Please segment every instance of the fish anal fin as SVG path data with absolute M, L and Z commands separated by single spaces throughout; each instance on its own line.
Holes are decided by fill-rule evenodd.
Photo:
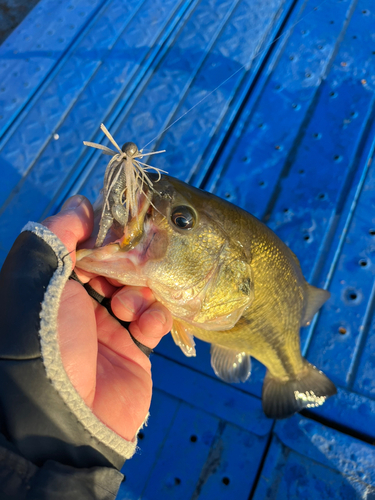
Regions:
M 330 293 L 326 290 L 321 289 L 308 284 L 307 289 L 307 302 L 304 313 L 301 323 L 301 326 L 308 326 L 311 322 L 314 316 L 325 302 L 329 299 Z
M 211 365 L 216 375 L 223 380 L 230 383 L 244 382 L 249 378 L 251 371 L 251 361 L 249 356 L 244 352 L 239 352 L 216 344 L 211 344 Z
M 304 370 L 298 378 L 283 381 L 272 376 L 268 370 L 264 381 L 262 395 L 262 403 L 264 412 L 267 417 L 281 419 L 289 417 L 305 408 L 311 408 L 320 406 L 325 402 L 327 398 L 337 393 L 335 385 L 319 370 L 311 364 L 305 361 Z
M 183 353 L 188 357 L 195 357 L 196 355 L 195 344 L 193 335 L 189 333 L 188 329 L 185 325 L 178 321 L 174 320 L 171 331 L 172 336 L 174 341 L 176 345 L 180 347 Z

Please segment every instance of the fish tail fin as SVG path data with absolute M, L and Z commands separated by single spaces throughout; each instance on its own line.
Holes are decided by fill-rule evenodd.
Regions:
M 263 384 L 262 399 L 263 410 L 267 417 L 280 419 L 288 417 L 305 408 L 310 408 L 319 406 L 323 404 L 327 398 L 337 393 L 335 385 L 319 370 L 313 365 L 309 363 L 305 359 L 305 365 L 301 375 L 295 378 L 284 381 L 272 376 L 268 370 Z

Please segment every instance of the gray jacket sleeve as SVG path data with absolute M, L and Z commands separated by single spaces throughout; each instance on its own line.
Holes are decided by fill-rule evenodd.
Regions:
M 85 404 L 72 385 L 62 365 L 57 337 L 57 315 L 62 291 L 72 271 L 72 263 L 66 248 L 56 236 L 41 224 L 29 223 L 16 241 L 6 260 L 0 273 L 0 430 L 4 436 L 0 442 L 0 491 L 8 495 L 1 498 L 54 499 L 114 499 L 123 476 L 118 472 L 125 460 L 133 455 L 136 449 L 136 440 L 129 442 L 123 439 L 102 423 Z

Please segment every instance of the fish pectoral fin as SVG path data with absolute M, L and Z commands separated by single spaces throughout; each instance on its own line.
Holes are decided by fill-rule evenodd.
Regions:
M 267 417 L 281 419 L 289 417 L 305 408 L 311 408 L 320 406 L 325 402 L 327 398 L 337 393 L 336 388 L 332 381 L 314 366 L 305 360 L 304 370 L 298 377 L 284 381 L 272 376 L 268 370 L 263 384 L 262 399 L 262 404 L 264 412 Z
M 244 382 L 249 378 L 251 371 L 251 363 L 250 356 L 243 352 L 239 352 L 219 345 L 211 344 L 211 365 L 216 375 L 223 380 L 230 383 Z
M 318 311 L 323 304 L 327 301 L 331 294 L 326 290 L 321 289 L 308 284 L 307 297 L 307 303 L 303 318 L 302 317 L 301 326 L 308 326 L 311 322 L 314 316 Z
M 176 345 L 180 347 L 183 353 L 188 357 L 195 357 L 196 355 L 195 344 L 193 335 L 189 333 L 187 326 L 178 321 L 174 320 L 171 331 L 172 337 Z

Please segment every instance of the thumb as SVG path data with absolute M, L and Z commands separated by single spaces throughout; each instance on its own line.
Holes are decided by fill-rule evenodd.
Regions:
M 67 200 L 63 205 L 59 213 L 44 220 L 42 224 L 52 231 L 62 242 L 70 253 L 73 263 L 73 267 L 75 264 L 75 251 L 78 243 L 84 241 L 89 238 L 93 229 L 93 209 L 91 204 L 87 198 L 81 195 L 75 195 Z

